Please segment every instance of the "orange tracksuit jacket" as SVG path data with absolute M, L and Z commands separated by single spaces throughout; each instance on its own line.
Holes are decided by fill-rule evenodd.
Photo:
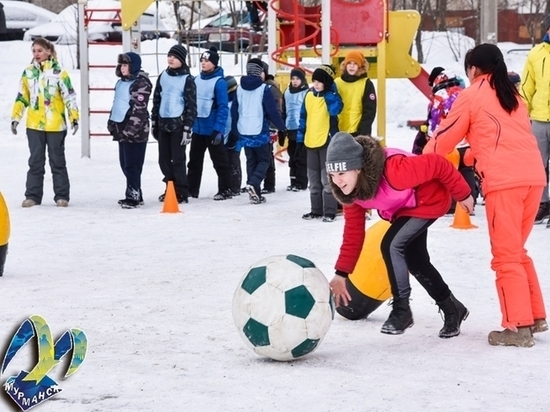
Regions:
M 538 208 L 541 194 L 546 182 L 545 172 L 535 138 L 532 134 L 527 108 L 522 99 L 518 96 L 519 108 L 509 115 L 501 106 L 495 92 L 491 86 L 489 74 L 476 77 L 469 87 L 459 94 L 447 118 L 442 121 L 438 130 L 426 149 L 444 155 L 452 151 L 465 135 L 470 146 L 472 154 L 476 161 L 476 168 L 482 179 L 482 187 L 486 202 L 486 211 L 493 258 L 490 265 L 496 273 L 496 283 L 502 314 L 502 326 L 512 329 L 533 324 L 534 319 L 545 319 L 546 315 L 542 295 L 533 263 L 525 248 L 525 243 L 531 231 Z

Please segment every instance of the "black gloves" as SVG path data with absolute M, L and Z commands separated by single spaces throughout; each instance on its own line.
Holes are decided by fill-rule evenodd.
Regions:
M 214 145 L 219 145 L 224 139 L 224 138 L 223 134 L 219 132 L 214 130 L 211 134 L 210 139 L 211 144 Z
M 285 143 L 286 136 L 286 132 L 284 131 L 279 131 L 278 134 L 278 142 L 279 146 L 283 147 Z
M 188 126 L 184 126 L 183 132 L 182 135 L 182 139 L 180 144 L 183 146 L 187 145 L 187 144 L 191 143 L 191 128 Z
M 154 139 L 157 140 L 158 140 L 158 129 L 155 121 L 151 122 L 151 133 Z
M 226 144 L 226 148 L 230 150 L 234 150 L 236 147 L 238 141 L 238 137 L 236 136 L 232 133 L 230 133 Z

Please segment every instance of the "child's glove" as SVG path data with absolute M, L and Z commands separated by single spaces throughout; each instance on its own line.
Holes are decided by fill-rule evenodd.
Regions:
M 73 135 L 75 135 L 77 132 L 79 128 L 79 125 L 77 121 L 73 121 L 71 126 L 72 134 Z
M 156 124 L 157 123 L 153 121 L 151 124 L 151 133 L 154 139 L 157 140 L 158 140 L 158 129 Z
M 223 135 L 219 132 L 214 130 L 211 135 L 211 137 L 210 141 L 212 145 L 219 145 L 223 140 Z
M 238 140 L 238 139 L 234 134 L 230 133 L 226 144 L 226 148 L 230 150 L 234 150 L 236 147 Z
M 183 146 L 187 145 L 187 144 L 191 143 L 191 132 L 190 127 L 186 126 L 184 126 L 181 143 L 179 143 Z
M 11 124 L 11 132 L 15 135 L 17 135 L 17 127 L 19 123 L 18 121 L 12 121 Z
M 278 142 L 279 146 L 283 147 L 285 143 L 286 135 L 285 131 L 279 131 L 278 134 Z

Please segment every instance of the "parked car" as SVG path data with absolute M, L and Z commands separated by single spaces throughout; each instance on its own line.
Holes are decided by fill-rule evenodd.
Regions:
M 121 5 L 120 2 L 112 0 L 89 0 L 87 4 L 87 9 L 92 11 L 90 15 L 91 20 L 88 25 L 88 36 L 90 42 L 101 42 L 122 41 L 122 30 L 120 22 L 100 21 L 92 21 L 97 19 L 106 20 L 115 20 L 121 15 L 115 11 L 98 11 L 108 9 L 120 9 Z M 54 43 L 68 45 L 77 43 L 77 31 L 78 9 L 76 3 L 69 6 L 59 13 L 54 20 L 49 23 L 39 26 L 25 33 L 24 40 L 31 41 L 38 37 L 43 37 Z M 157 16 L 154 7 L 149 7 L 140 19 L 140 27 L 142 40 L 148 40 L 158 38 L 171 38 L 169 30 Z
M 3 0 L 0 2 L 3 6 L 4 16 L 5 14 L 7 32 L 0 34 L 0 40 L 23 40 L 25 32 L 37 26 L 47 23 L 56 18 L 56 14 L 39 6 L 21 1 Z
M 197 47 L 208 48 L 213 46 L 222 51 L 231 52 L 235 52 L 235 44 L 237 51 L 260 51 L 259 48 L 261 41 L 262 33 L 253 30 L 250 24 L 247 11 L 239 11 L 235 14 L 236 20 L 235 24 L 231 13 L 223 13 L 209 20 L 207 24 L 200 28 L 194 28 L 182 33 L 182 43 Z M 267 38 L 264 42 L 263 51 L 267 50 Z

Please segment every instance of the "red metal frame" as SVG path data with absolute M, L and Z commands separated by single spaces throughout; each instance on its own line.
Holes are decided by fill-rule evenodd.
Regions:
M 84 11 L 85 15 L 84 24 L 87 28 L 90 22 L 105 22 L 122 24 L 121 19 L 121 8 L 113 8 L 91 9 L 85 8 Z M 116 65 L 106 65 L 100 64 L 96 65 L 88 64 L 88 71 L 91 69 L 112 69 L 116 68 Z M 108 19 L 94 17 L 94 13 L 108 12 L 115 12 L 114 18 Z M 94 91 L 108 91 L 112 92 L 115 88 L 111 87 L 88 87 L 89 92 Z M 111 110 L 89 109 L 88 116 L 95 114 L 109 114 Z M 107 45 L 121 45 L 121 42 L 108 42 L 92 43 L 88 42 L 88 46 L 96 44 Z M 90 131 L 88 136 L 111 136 L 109 133 L 95 132 Z

